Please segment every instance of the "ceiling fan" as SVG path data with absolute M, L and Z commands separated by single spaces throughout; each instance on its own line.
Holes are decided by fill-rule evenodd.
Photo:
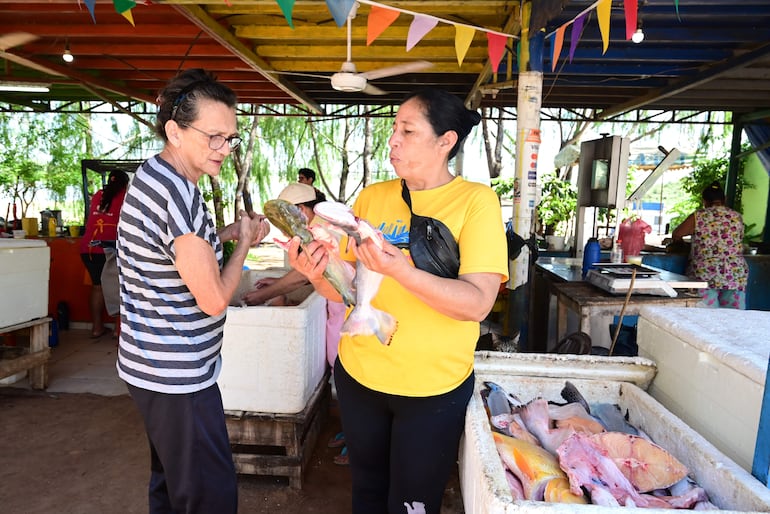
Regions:
M 387 92 L 369 83 L 368 81 L 396 75 L 417 72 L 432 67 L 433 63 L 423 60 L 419 60 L 359 73 L 352 59 L 351 51 L 352 41 L 352 21 L 355 16 L 359 4 L 355 2 L 347 18 L 347 59 L 342 64 L 340 71 L 331 76 L 331 85 L 336 90 L 346 92 L 361 92 L 371 95 L 385 95 Z M 308 76 L 328 79 L 328 76 L 304 73 L 286 72 L 273 72 L 287 75 Z

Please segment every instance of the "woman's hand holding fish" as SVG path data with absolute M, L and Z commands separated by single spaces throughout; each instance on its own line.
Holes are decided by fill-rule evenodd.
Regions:
M 411 266 L 408 259 L 398 248 L 382 239 L 376 241 L 372 238 L 364 239 L 360 245 L 356 244 L 355 240 L 351 238 L 350 243 L 356 258 L 362 262 L 367 268 L 380 274 L 396 278 L 402 273 L 409 270 Z
M 301 246 L 300 238 L 296 236 L 289 241 L 289 245 L 287 251 L 288 255 L 289 265 L 303 275 L 315 285 L 325 280 L 323 274 L 329 258 L 325 248 L 320 242 L 313 240 L 306 244 Z

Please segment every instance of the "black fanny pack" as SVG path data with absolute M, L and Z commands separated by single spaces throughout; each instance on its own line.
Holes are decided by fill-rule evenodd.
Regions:
M 423 270 L 444 278 L 457 278 L 459 273 L 460 261 L 459 247 L 452 234 L 446 225 L 437 219 L 416 215 L 412 210 L 410 193 L 403 179 L 402 182 L 402 197 L 409 208 L 411 213 L 409 243 L 410 255 L 416 267 Z

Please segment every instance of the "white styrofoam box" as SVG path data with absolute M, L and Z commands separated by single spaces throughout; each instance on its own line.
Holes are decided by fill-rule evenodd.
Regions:
M 304 409 L 311 395 L 324 376 L 326 369 L 326 346 L 325 342 L 326 300 L 308 286 L 288 294 L 290 300 L 302 302 L 294 306 L 270 306 L 228 307 L 222 351 L 223 366 L 218 381 L 225 410 L 289 414 L 300 412 Z M 261 276 L 281 276 L 288 270 L 282 269 L 260 271 L 245 270 L 241 283 L 247 289 Z M 233 299 L 241 298 L 237 291 Z
M 521 353 L 486 351 L 476 351 L 474 367 L 476 376 L 494 375 L 499 376 L 520 375 L 534 377 L 544 377 L 568 379 L 575 378 L 613 380 L 633 383 L 644 390 L 648 388 L 656 373 L 656 364 L 651 360 L 639 357 L 613 357 L 589 355 Z
M 0 290 L 4 294 L 0 294 L 0 328 L 9 326 L 46 316 L 48 312 L 48 297 L 50 262 L 50 249 L 43 240 L 29 239 L 0 239 Z
M 689 308 L 666 309 L 647 307 L 640 312 L 637 339 L 640 354 L 657 362 L 658 372 L 649 389 L 651 395 L 745 469 L 751 470 L 765 382 L 770 344 L 770 312 L 727 309 Z
M 570 379 L 589 403 L 607 402 L 617 404 L 628 417 L 629 422 L 643 431 L 686 466 L 692 478 L 707 491 L 711 501 L 721 509 L 736 512 L 770 512 L 770 490 L 665 408 L 647 393 L 631 383 L 599 380 Z M 588 512 L 617 513 L 617 508 L 588 505 L 576 505 L 531 501 L 513 501 L 506 480 L 502 463 L 495 446 L 486 412 L 480 394 L 484 383 L 477 377 L 475 391 L 468 407 L 464 434 L 460 448 L 460 481 L 465 513 L 510 514 L 523 512 L 578 513 Z M 526 402 L 539 396 L 551 401 L 563 402 L 560 394 L 566 380 L 538 377 L 508 376 L 486 377 Z M 645 509 L 645 512 L 671 512 L 663 509 Z

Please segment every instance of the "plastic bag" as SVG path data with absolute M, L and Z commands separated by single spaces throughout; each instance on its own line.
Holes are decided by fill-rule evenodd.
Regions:
M 624 219 L 620 226 L 618 238 L 621 242 L 624 256 L 635 255 L 639 255 L 644 247 L 645 243 L 645 234 L 652 232 L 652 227 L 640 218 L 634 217 Z

